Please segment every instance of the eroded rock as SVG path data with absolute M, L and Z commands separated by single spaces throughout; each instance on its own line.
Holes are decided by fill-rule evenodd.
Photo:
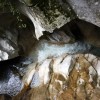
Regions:
M 98 58 L 90 54 L 86 54 L 88 55 L 88 58 L 83 55 L 84 54 L 79 54 L 77 55 L 68 55 L 57 58 L 52 60 L 48 59 L 41 65 L 39 66 L 37 66 L 38 72 L 36 69 L 33 76 L 34 77 L 32 81 L 37 84 L 38 81 L 39 85 L 31 87 L 33 89 L 26 90 L 25 94 L 21 96 L 24 98 L 21 100 L 28 100 L 26 99 L 32 100 L 33 98 L 36 100 L 40 99 L 42 100 L 46 100 L 47 98 L 51 100 L 55 99 L 60 100 L 76 100 L 74 99 L 81 100 L 79 99 L 84 100 L 84 99 L 95 100 L 95 99 L 98 100 L 99 98 L 99 94 L 100 90 L 99 87 L 99 83 L 98 79 L 99 77 L 97 71 L 95 66 L 95 68 L 91 65 L 92 63 L 88 60 L 88 59 L 95 58 L 92 61 Z M 38 75 L 38 79 L 36 74 L 37 72 L 39 73 L 39 72 L 43 74 Z M 17 96 L 13 99 L 16 100 L 20 100 L 21 99 L 16 99 L 17 97 Z M 46 67 L 45 63 L 49 62 L 48 63 Z M 69 68 L 72 67 L 71 69 Z M 47 80 L 49 81 L 44 81 Z M 47 66 L 47 70 L 46 69 Z M 34 80 L 35 78 L 35 82 Z M 28 95 L 25 95 L 26 94 Z M 39 95 L 40 94 L 42 95 Z

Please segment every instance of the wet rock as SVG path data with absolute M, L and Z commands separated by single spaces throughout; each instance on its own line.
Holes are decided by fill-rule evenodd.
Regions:
M 80 54 L 76 55 L 68 56 L 70 55 L 68 55 L 57 58 L 56 58 L 52 60 L 49 59 L 45 61 L 42 65 L 36 66 L 37 69 L 35 69 L 33 76 L 34 77 L 32 82 L 34 82 L 34 84 L 38 82 L 40 84 L 36 85 L 32 85 L 34 86 L 30 89 L 29 87 L 28 91 L 27 89 L 25 93 L 25 90 L 23 94 L 19 99 L 15 99 L 19 96 L 14 97 L 13 100 L 20 100 L 20 98 L 24 98 L 21 100 L 28 100 L 26 99 L 32 100 L 33 98 L 36 100 L 40 99 L 42 100 L 46 100 L 47 98 L 51 100 L 55 99 L 60 100 L 64 99 L 67 100 L 76 100 L 74 99 L 81 100 L 87 99 L 92 100 L 90 99 L 95 100 L 95 99 L 98 100 L 99 98 L 99 91 L 100 93 L 99 84 L 98 77 L 99 77 L 97 72 L 96 70 L 96 66 L 95 68 L 90 64 L 92 64 L 89 59 L 91 59 L 91 57 L 96 57 L 92 55 L 90 53 L 87 60 L 86 55 Z M 37 74 L 36 76 L 36 72 L 41 73 L 39 77 L 39 74 L 38 74 L 38 78 L 36 78 Z M 48 62 L 47 67 L 45 64 Z M 49 70 L 46 70 L 46 66 L 47 68 Z M 72 67 L 71 69 L 69 68 Z M 49 81 L 44 81 L 47 80 Z M 34 81 L 35 80 L 37 81 Z M 42 95 L 39 95 L 40 94 Z
M 13 96 L 17 95 L 22 89 L 23 87 L 23 83 L 18 75 L 15 75 L 12 70 L 8 68 L 9 69 L 5 69 L 5 71 L 3 71 L 0 75 L 0 94 L 4 94 L 8 95 Z M 1 74 L 2 74 L 2 75 L 1 76 Z
M 3 76 L 5 80 L 1 81 L 1 85 L 0 90 L 1 88 L 1 93 L 11 95 L 11 96 L 16 95 L 18 95 L 12 98 L 14 100 L 21 100 L 19 99 L 26 100 L 32 100 L 33 98 L 36 100 L 46 100 L 48 99 L 53 100 L 55 99 L 60 100 L 64 99 L 65 100 L 82 100 L 86 99 L 91 100 L 99 100 L 100 96 L 99 97 L 100 91 L 100 86 L 99 65 L 99 57 L 89 54 L 77 54 L 75 55 L 68 55 L 57 58 L 49 59 L 45 60 L 43 64 L 39 65 L 31 64 L 28 68 L 26 72 L 26 69 L 22 79 L 20 79 L 19 75 L 14 74 L 14 72 L 10 69 L 8 69 L 6 73 L 2 74 L 5 76 Z M 97 12 L 98 14 L 99 2 L 97 1 L 95 2 L 94 0 L 88 1 L 85 0 L 81 1 L 72 0 L 68 0 L 70 7 L 65 0 L 50 0 L 47 2 L 42 2 L 40 6 L 39 2 L 38 5 L 32 8 L 31 6 L 30 8 L 26 6 L 25 5 L 25 9 L 23 11 L 26 9 L 27 14 L 26 16 L 30 18 L 34 25 L 36 30 L 35 31 L 36 33 L 40 32 L 41 34 L 37 35 L 38 38 L 42 33 L 43 29 L 49 31 L 51 31 L 58 27 L 62 26 L 67 22 L 76 17 L 75 13 L 72 10 L 70 6 L 72 6 L 74 9 L 77 15 L 81 18 L 89 21 L 99 26 L 99 18 Z M 79 42 L 78 42 L 74 44 L 75 48 L 73 51 L 73 46 L 71 46 L 67 45 L 65 49 L 72 53 L 77 52 L 78 49 L 80 53 L 81 52 L 84 53 L 85 49 L 87 52 L 87 48 L 90 48 L 90 45 L 85 45 Z M 62 53 L 62 49 L 57 50 L 57 48 L 52 50 L 53 46 L 52 48 L 48 47 L 49 54 L 53 54 L 52 53 L 56 55 L 56 52 Z M 38 61 L 44 60 L 44 57 L 42 60 L 43 52 L 40 52 L 40 57 L 39 55 Z M 22 2 L 24 1 L 30 6 L 31 0 L 19 0 Z M 16 11 L 12 10 L 13 14 L 17 13 L 18 15 L 18 11 Z M 32 42 L 30 40 L 30 43 L 26 44 L 26 48 Z M 25 25 L 23 26 L 23 22 L 20 27 L 26 27 Z M 17 15 L 19 21 L 21 21 L 21 19 Z M 24 89 L 22 83 L 24 83 L 25 84 Z M 5 98 L 2 95 L 1 99 Z M 22 91 L 19 95 L 18 93 L 22 90 Z M 27 49 L 25 48 L 26 52 L 29 48 Z M 92 51 L 94 52 L 94 54 L 98 52 Z M 7 46 L 6 50 L 7 48 L 11 46 Z M 1 59 L 5 59 L 5 56 L 4 58 Z M 7 8 L 6 11 L 8 11 Z M 36 26 L 38 25 L 39 27 Z M 7 41 L 6 44 L 8 43 Z M 14 91 L 13 93 L 11 92 Z

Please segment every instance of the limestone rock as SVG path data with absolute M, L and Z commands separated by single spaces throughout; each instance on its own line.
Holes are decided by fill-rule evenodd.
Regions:
M 33 81 L 38 85 L 31 85 L 31 88 L 27 88 L 21 95 L 19 98 L 20 93 L 18 96 L 17 96 L 12 99 L 15 100 L 20 100 L 20 98 L 22 98 L 22 100 L 43 100 L 51 99 L 49 100 L 84 100 L 99 100 L 100 90 L 100 85 L 99 80 L 100 82 L 99 75 L 98 64 L 99 60 L 98 60 L 99 58 L 94 56 L 90 54 L 84 54 L 86 55 L 80 54 L 76 54 L 78 55 L 68 55 L 52 59 L 53 60 L 48 59 L 41 65 L 36 68 L 39 68 L 35 70 L 33 77 L 35 77 L 36 83 L 33 78 L 32 82 Z M 35 76 L 36 73 L 38 73 L 38 76 Z M 94 61 L 97 60 L 97 62 Z M 96 62 L 96 66 L 95 64 Z

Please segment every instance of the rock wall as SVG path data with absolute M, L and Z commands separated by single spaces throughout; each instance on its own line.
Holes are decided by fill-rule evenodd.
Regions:
M 90 54 L 84 54 L 86 55 L 80 54 L 76 54 L 78 55 L 68 55 L 52 59 L 47 59 L 46 62 L 45 60 L 41 66 L 38 66 L 38 69 L 32 69 L 35 70 L 33 76 L 34 80 L 31 84 L 31 89 L 30 87 L 24 88 L 24 94 L 23 92 L 13 98 L 12 100 L 48 100 L 46 99 L 53 100 L 91 100 L 99 100 L 100 96 L 100 83 L 99 76 L 100 72 L 99 63 L 100 62 L 98 57 L 95 56 Z
M 6 96 L 2 95 L 0 98 L 0 100 L 99 100 L 100 96 L 100 61 L 99 57 L 89 54 L 81 54 L 71 55 L 65 54 L 67 55 L 62 55 L 61 57 L 50 59 L 45 60 L 41 65 L 30 65 L 32 69 L 28 69 L 28 74 L 22 78 L 24 83 L 25 81 L 25 85 L 23 89 L 17 96 L 13 97 Z M 79 17 L 83 19 L 91 22 L 96 25 L 100 26 L 99 9 L 99 0 L 95 1 L 93 0 L 89 1 L 83 0 L 78 1 L 76 0 L 45 0 L 41 1 L 41 2 L 36 3 L 34 7 L 27 7 L 26 5 L 26 9 L 31 12 L 31 18 L 33 17 L 32 21 L 34 26 L 37 33 L 40 32 L 37 30 L 42 29 L 52 32 L 55 28 L 58 28 L 62 26 L 66 23 L 78 16 Z M 10 43 L 4 39 L 1 38 L 0 43 L 1 48 L 2 51 L 0 56 L 2 61 L 8 58 L 8 55 L 7 57 L 3 55 L 4 49 L 5 51 L 6 52 L 12 50 L 9 54 L 9 52 L 7 53 L 11 56 L 13 56 L 12 52 L 14 51 L 17 56 L 15 48 L 9 46 Z M 4 6 L 6 10 L 4 11 L 8 12 L 7 8 L 3 5 Z M 19 0 L 22 1 L 30 1 L 28 0 Z M 41 31 L 37 37 L 39 38 Z M 3 12 L 3 11 L 0 7 L 0 11 Z M 14 37 L 13 37 L 9 40 L 13 40 Z M 2 1 L 0 4 L 2 5 Z M 16 13 L 15 16 L 17 16 Z M 23 26 L 23 24 L 20 25 Z M 37 26 L 38 24 L 39 28 Z M 18 40 L 16 39 L 14 39 L 14 40 Z M 17 12 L 12 12 L 15 13 Z M 6 48 L 3 47 L 8 47 Z

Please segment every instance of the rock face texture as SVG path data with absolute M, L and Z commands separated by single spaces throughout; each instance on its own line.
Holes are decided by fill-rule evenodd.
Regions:
M 52 59 L 48 59 L 43 62 L 44 63 L 37 67 L 39 68 L 34 69 L 34 74 L 32 80 L 31 87 L 24 88 L 22 92 L 18 95 L 14 97 L 13 98 L 12 100 L 48 100 L 46 99 L 55 100 L 93 100 L 99 100 L 100 96 L 100 90 L 99 75 L 100 71 L 99 64 L 99 58 L 94 56 L 95 55 L 88 54 L 82 55 L 84 54 L 78 54 L 76 55 L 68 55 Z
M 7 92 L 11 97 L 7 95 L 2 95 L 0 96 L 0 100 L 99 100 L 100 98 L 100 58 L 95 56 L 91 54 L 75 54 L 71 55 L 65 54 L 57 58 L 50 58 L 46 59 L 43 63 L 36 65 L 38 64 L 30 64 L 27 70 L 27 74 L 20 78 L 19 75 L 15 75 L 13 71 L 8 75 L 8 77 L 11 73 L 11 77 L 7 80 L 3 81 L 0 86 L 0 94 L 5 93 L 4 89 L 8 91 Z M 53 30 L 62 26 L 71 20 L 77 17 L 77 16 L 82 19 L 86 20 L 98 26 L 100 26 L 100 17 L 99 12 L 100 4 L 99 0 L 79 0 L 81 1 L 75 0 L 39 0 L 34 0 L 34 3 L 30 2 L 33 0 L 18 0 L 23 4 L 18 8 L 14 8 L 9 0 L 7 4 L 5 3 L 1 0 L 0 3 L 0 16 L 4 13 L 13 13 L 13 18 L 15 18 L 18 27 L 17 28 L 25 31 L 21 32 L 27 34 L 25 32 L 28 28 L 28 33 L 30 30 L 28 26 L 27 28 L 27 20 L 24 24 L 24 21 L 21 20 L 20 14 L 25 12 L 25 16 L 29 18 L 31 22 L 31 27 L 33 24 L 33 29 L 32 33 L 35 33 L 38 40 L 40 36 L 43 35 L 42 31 L 47 31 L 52 32 Z M 7 24 L 0 24 L 0 60 L 6 60 L 6 59 L 15 57 L 18 53 L 18 46 L 17 41 L 18 34 L 15 30 L 9 31 L 10 28 L 11 30 L 13 25 L 12 20 L 9 21 L 5 23 Z M 26 46 L 27 46 L 31 45 L 31 41 L 28 45 L 27 42 L 27 37 L 22 37 L 25 38 L 22 42 L 26 41 Z M 17 90 L 18 89 L 18 90 L 17 94 L 12 93 L 12 91 Z M 3 25 L 4 29 L 1 29 Z M 20 9 L 22 9 L 22 10 L 20 13 Z M 34 7 L 30 6 L 34 5 Z M 6 31 L 2 30 L 6 29 Z M 25 50 L 29 50 L 29 48 Z M 10 90 L 11 88 L 12 86 L 12 90 Z M 12 96 L 15 95 L 17 96 Z
M 100 1 L 98 0 L 90 0 L 92 1 L 88 0 L 79 0 L 81 1 L 73 0 L 66 0 L 71 6 L 79 18 L 86 20 L 92 23 L 98 25 L 96 26 L 100 26 L 100 9 L 99 11 L 100 5 Z

